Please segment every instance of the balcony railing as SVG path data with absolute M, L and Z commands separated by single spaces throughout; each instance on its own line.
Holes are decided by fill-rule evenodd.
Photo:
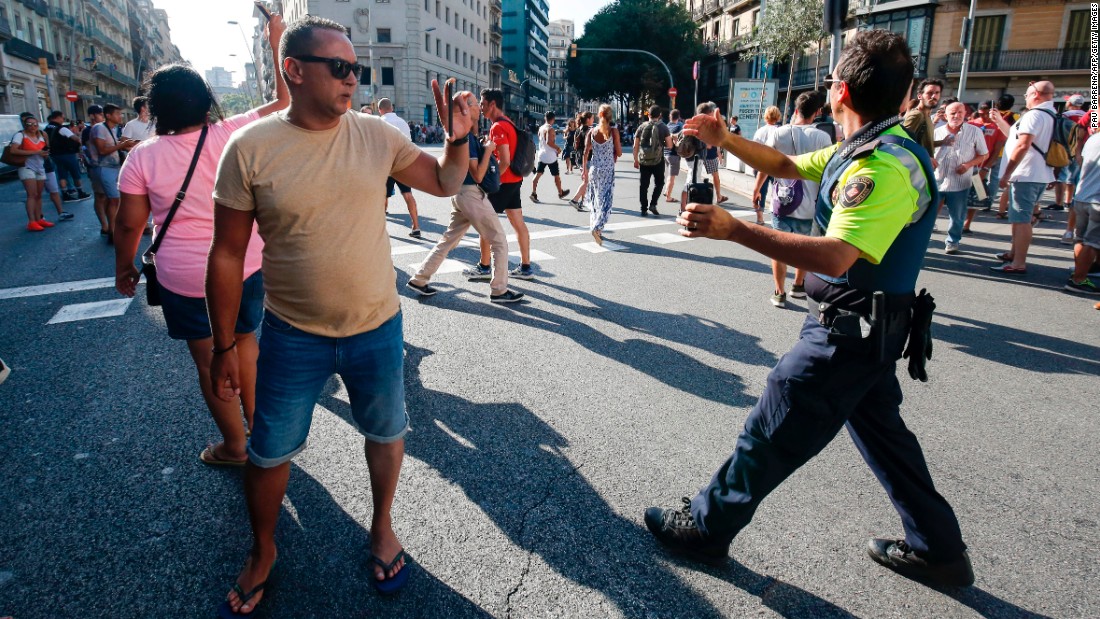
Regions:
M 739 50 L 743 48 L 745 44 L 745 38 L 738 37 L 733 39 L 724 40 L 720 41 L 715 39 L 708 40 L 704 42 L 704 46 L 709 54 L 725 55 Z
M 126 75 L 108 66 L 101 64 L 97 64 L 95 71 L 99 74 L 113 80 L 118 83 L 135 88 L 139 87 L 137 81 L 132 77 Z
M 80 82 L 95 85 L 98 81 L 93 72 L 77 63 L 65 62 L 60 62 L 57 71 L 59 79 L 67 79 L 71 72 L 74 82 Z
M 721 8 L 719 0 L 705 0 L 704 5 L 704 14 L 710 14 L 716 12 Z
M 50 6 L 46 0 L 24 0 L 25 5 L 33 10 L 41 16 L 46 17 L 50 17 Z
M 496 24 L 492 24 L 490 27 L 490 33 L 499 37 L 503 36 L 502 35 L 502 28 Z
M 703 16 L 703 9 L 702 5 L 696 5 L 692 11 L 692 17 L 694 21 L 700 21 Z
M 1018 72 L 1025 73 L 1040 71 L 1088 71 L 1090 62 L 1090 53 L 1088 48 L 1065 49 L 1006 50 L 990 52 L 974 52 L 970 54 L 968 71 L 972 73 Z M 962 52 L 954 52 L 946 56 L 945 62 L 940 68 L 942 74 L 959 73 L 961 69 Z

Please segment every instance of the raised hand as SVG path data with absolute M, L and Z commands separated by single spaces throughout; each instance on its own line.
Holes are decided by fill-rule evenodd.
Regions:
M 433 79 L 431 84 L 441 125 L 451 133 L 446 137 L 447 141 L 452 141 L 466 136 L 474 125 L 474 121 L 469 112 L 469 108 L 467 104 L 467 98 L 475 96 L 470 91 L 463 91 L 455 93 L 450 101 L 445 101 L 443 93 L 437 80 Z M 453 127 L 448 127 L 448 117 L 453 118 Z M 453 116 L 450 112 L 453 107 Z

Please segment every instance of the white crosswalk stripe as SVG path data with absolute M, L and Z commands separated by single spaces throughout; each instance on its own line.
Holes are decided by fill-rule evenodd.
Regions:
M 674 243 L 684 242 L 694 240 L 675 233 L 659 233 L 661 234 L 647 235 L 640 236 L 639 238 L 643 239 L 663 245 Z
M 68 305 L 63 306 L 47 323 L 48 325 L 124 315 L 134 298 L 124 298 L 111 300 Z
M 590 242 L 573 245 L 578 248 L 593 254 L 626 250 L 626 247 L 606 240 L 604 240 L 602 246 L 594 242 Z

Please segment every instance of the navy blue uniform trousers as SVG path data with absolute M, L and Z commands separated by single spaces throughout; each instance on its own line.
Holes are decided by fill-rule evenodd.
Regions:
M 782 357 L 768 377 L 766 389 L 749 416 L 732 455 L 692 501 L 691 510 L 699 527 L 711 538 L 730 542 L 750 521 L 760 502 L 787 477 L 819 452 L 846 426 L 858 450 L 887 492 L 901 518 L 908 545 L 931 560 L 954 558 L 965 549 L 957 519 L 948 503 L 935 489 L 918 441 L 902 420 L 898 410 L 903 398 L 896 374 L 896 363 L 905 344 L 906 333 L 887 336 L 887 361 L 879 363 L 866 340 L 836 345 L 827 341 L 828 330 L 812 317 L 807 317 L 795 348 Z

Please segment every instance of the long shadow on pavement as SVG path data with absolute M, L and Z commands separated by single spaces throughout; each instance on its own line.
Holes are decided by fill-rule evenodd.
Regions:
M 294 512 L 284 507 L 276 534 L 279 556 L 266 593 L 258 608 L 267 616 L 290 617 L 362 617 L 382 614 L 402 616 L 437 617 L 490 617 L 489 613 L 418 566 L 409 586 L 399 596 L 381 597 L 371 585 L 372 569 L 367 561 L 370 545 L 370 531 L 342 508 L 320 481 L 292 463 L 286 501 Z M 361 487 L 367 492 L 368 482 L 364 471 Z M 235 575 L 238 568 L 235 564 L 230 571 Z
M 1075 341 L 1034 333 L 966 317 L 948 314 L 937 315 L 959 323 L 951 325 L 935 324 L 933 328 L 933 338 L 954 344 L 961 351 L 979 358 L 1026 370 L 1062 374 L 1069 372 L 1093 375 L 1100 374 L 1100 348 Z
M 723 617 L 728 610 L 715 607 L 667 567 L 668 557 L 640 525 L 615 512 L 583 475 L 584 464 L 572 462 L 566 453 L 569 441 L 525 406 L 514 402 L 483 404 L 424 387 L 420 373 L 421 362 L 433 352 L 406 344 L 406 396 L 414 423 L 414 433 L 406 444 L 407 453 L 435 469 L 438 474 L 458 485 L 511 542 L 531 554 L 521 573 L 500 574 L 513 580 L 503 613 L 530 614 L 533 604 L 545 609 L 546 597 L 555 597 L 550 587 L 534 600 L 527 599 L 539 584 L 526 581 L 544 573 L 532 564 L 537 555 L 552 571 L 582 586 L 602 593 L 625 617 Z M 813 594 L 760 575 L 739 565 L 716 575 L 754 596 L 786 617 L 850 617 L 848 613 Z M 350 407 L 335 395 L 331 381 L 319 404 L 350 421 Z M 471 569 L 490 571 L 500 568 L 490 555 L 485 565 L 471 565 Z M 555 611 L 569 613 L 568 605 Z

